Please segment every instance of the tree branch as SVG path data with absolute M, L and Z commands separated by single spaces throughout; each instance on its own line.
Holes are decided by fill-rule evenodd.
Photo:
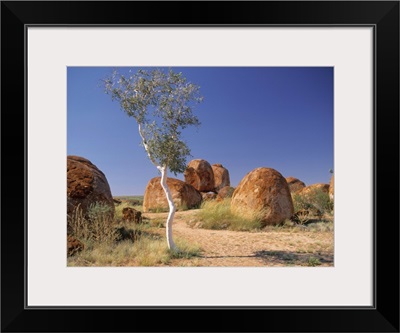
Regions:
M 142 128 L 142 124 L 140 123 L 139 122 L 138 126 L 140 137 L 141 135 L 143 145 L 151 162 L 157 167 L 157 169 L 161 171 L 161 167 L 157 164 L 150 152 L 148 146 L 146 142 L 146 138 L 143 132 Z

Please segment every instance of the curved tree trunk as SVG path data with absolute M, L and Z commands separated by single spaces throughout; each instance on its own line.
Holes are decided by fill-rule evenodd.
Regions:
M 166 224 L 166 233 L 168 248 L 175 251 L 179 251 L 175 244 L 173 240 L 172 233 L 172 225 L 176 209 L 175 205 L 172 198 L 172 195 L 166 181 L 167 181 L 167 166 L 162 167 L 157 164 L 150 152 L 147 143 L 145 136 L 142 130 L 142 124 L 138 122 L 139 132 L 142 139 L 142 142 L 150 160 L 157 168 L 161 173 L 161 185 L 166 195 L 169 207 L 169 212 Z
M 172 233 L 172 225 L 176 209 L 175 205 L 173 201 L 171 192 L 167 184 L 167 167 L 163 166 L 165 167 L 160 167 L 159 169 L 161 173 L 161 185 L 166 195 L 169 207 L 169 212 L 166 224 L 166 233 L 168 248 L 175 251 L 179 251 L 175 244 L 173 240 Z

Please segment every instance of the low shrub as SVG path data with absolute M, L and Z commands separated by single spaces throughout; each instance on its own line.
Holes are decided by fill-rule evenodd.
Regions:
M 87 214 L 87 218 L 84 217 L 82 210 L 79 205 L 76 207 L 71 215 L 67 217 L 69 234 L 80 240 L 91 240 L 95 242 L 113 242 L 117 239 L 117 234 L 114 221 L 112 215 L 111 207 L 101 202 L 97 202 L 90 205 Z
M 330 201 L 329 194 L 320 189 L 316 189 L 311 192 L 306 194 L 296 193 L 292 194 L 292 197 L 294 208 L 295 215 L 298 212 L 303 212 L 303 218 L 308 219 L 313 216 L 321 216 L 325 214 L 332 214 L 333 208 L 333 203 Z M 309 212 L 309 214 L 305 214 L 305 212 Z

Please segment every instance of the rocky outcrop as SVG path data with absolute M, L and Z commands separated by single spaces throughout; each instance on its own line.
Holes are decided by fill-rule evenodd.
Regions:
M 285 221 L 285 219 L 290 219 L 294 212 L 292 199 L 288 185 L 284 177 L 277 171 L 271 168 L 260 167 L 249 172 L 241 181 L 233 193 L 231 203 L 231 209 L 233 213 L 248 218 L 259 218 L 263 226 L 268 225 L 276 225 Z
M 206 161 L 202 159 L 196 159 L 191 161 L 190 161 L 184 173 L 184 178 L 186 183 L 192 186 L 197 190 L 201 192 L 205 192 L 214 191 L 215 186 L 213 169 L 210 164 Z
M 222 187 L 230 186 L 230 179 L 228 170 L 221 164 L 213 164 L 212 167 L 213 172 L 214 176 L 214 182 L 215 188 L 214 190 L 218 193 L 220 189 L 224 188 Z
M 167 184 L 170 189 L 174 203 L 178 209 L 198 207 L 202 201 L 202 195 L 192 186 L 180 180 L 173 178 L 167 178 Z M 169 208 L 165 193 L 160 183 L 161 177 L 156 177 L 151 179 L 146 187 L 144 196 L 143 207 L 143 212 L 148 212 L 162 210 L 168 210 Z
M 134 209 L 135 208 L 128 207 L 126 207 L 122 209 L 122 213 L 123 215 L 122 219 L 125 221 L 137 223 L 141 223 L 142 221 L 142 216 L 141 212 Z
M 114 202 L 108 182 L 104 173 L 88 160 L 82 157 L 76 156 L 67 156 L 67 214 L 70 215 L 79 204 L 83 214 L 86 217 L 90 205 L 96 203 L 96 202 L 105 204 L 109 206 L 111 215 L 114 216 Z
M 329 193 L 329 184 L 321 183 L 317 183 L 305 187 L 296 193 L 306 197 L 312 196 L 318 192 Z
M 288 184 L 290 192 L 293 193 L 297 192 L 306 187 L 305 183 L 296 178 L 292 177 L 287 177 L 286 180 Z
M 334 200 L 334 175 L 332 175 L 329 186 L 329 196 L 331 201 L 333 202 Z

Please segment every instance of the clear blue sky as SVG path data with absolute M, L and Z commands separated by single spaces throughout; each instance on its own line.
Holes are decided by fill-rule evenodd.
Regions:
M 315 183 L 329 183 L 331 175 L 329 171 L 333 166 L 333 67 L 172 67 L 174 71 L 182 72 L 188 80 L 200 86 L 204 100 L 194 111 L 201 123 L 200 127 L 183 130 L 183 136 L 194 155 L 187 160 L 201 158 L 207 160 L 210 164 L 221 163 L 229 170 L 232 186 L 236 187 L 245 174 L 258 167 L 268 167 L 276 169 L 285 177 L 292 176 L 300 179 L 308 185 Z M 87 158 L 105 173 L 113 195 L 142 195 L 149 180 L 159 175 L 157 169 L 152 165 L 140 143 L 140 139 L 135 121 L 124 113 L 117 102 L 112 102 L 110 96 L 106 95 L 99 84 L 100 80 L 111 73 L 112 67 L 69 67 L 67 73 L 67 153 Z M 182 174 L 175 177 L 184 180 Z

